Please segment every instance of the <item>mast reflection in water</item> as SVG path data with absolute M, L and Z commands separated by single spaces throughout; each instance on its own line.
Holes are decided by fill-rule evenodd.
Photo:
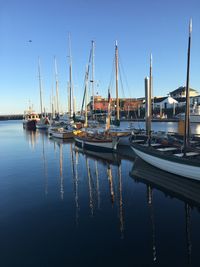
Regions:
M 98 154 L 94 152 L 81 150 L 75 147 L 73 140 L 69 141 L 49 139 L 46 133 L 41 131 L 29 132 L 22 129 L 21 122 L 0 122 L 1 171 L 0 178 L 0 219 L 1 225 L 0 232 L 1 236 L 0 245 L 1 253 L 0 262 L 1 266 L 135 266 L 198 266 L 199 259 L 200 231 L 199 227 L 200 219 L 199 209 L 200 205 L 200 183 L 191 181 L 159 171 L 139 160 L 128 160 L 116 154 L 108 153 Z
M 149 206 L 151 215 L 152 230 L 153 252 L 153 261 L 157 262 L 156 241 L 156 231 L 154 211 L 153 204 L 153 190 L 158 190 L 162 191 L 166 195 L 181 200 L 184 204 L 183 208 L 185 213 L 185 239 L 186 251 L 185 262 L 183 261 L 184 266 L 195 266 L 195 261 L 196 260 L 192 261 L 192 248 L 191 227 L 192 221 L 191 214 L 192 208 L 196 207 L 199 213 L 200 203 L 200 183 L 192 180 L 185 179 L 179 176 L 174 175 L 170 173 L 165 172 L 150 165 L 138 158 L 136 158 L 132 170 L 130 174 L 137 182 L 141 182 L 146 184 L 147 188 L 147 202 Z M 174 242 L 173 238 L 171 242 Z

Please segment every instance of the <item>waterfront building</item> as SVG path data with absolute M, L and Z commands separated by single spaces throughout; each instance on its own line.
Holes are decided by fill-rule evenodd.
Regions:
M 184 86 L 180 86 L 180 87 L 171 92 L 170 91 L 170 96 L 176 99 L 177 98 L 185 97 L 186 95 L 186 87 Z M 190 88 L 189 91 L 190 97 L 195 97 L 199 95 L 197 94 L 199 94 L 197 90 Z
M 155 97 L 153 100 L 154 104 L 154 108 L 158 108 L 162 107 L 166 109 L 170 108 L 174 108 L 173 107 L 178 105 L 178 101 L 170 96 L 165 96 L 167 97 L 158 97 L 160 98 Z
M 172 91 L 166 96 L 155 96 L 152 100 L 152 108 L 154 115 L 160 114 L 163 112 L 167 113 L 169 117 L 177 115 L 177 113 L 184 112 L 186 100 L 185 95 L 185 86 L 180 86 L 180 87 Z M 145 110 L 145 100 L 144 96 L 139 98 L 119 98 L 119 105 L 120 117 L 135 118 L 133 117 L 143 118 Z M 97 114 L 105 114 L 108 109 L 108 98 L 105 98 L 99 95 L 94 96 L 94 102 L 92 96 L 88 105 L 88 111 L 90 115 L 92 110 Z M 199 105 L 200 103 L 200 96 L 197 90 L 190 88 L 190 107 L 194 106 L 194 104 Z M 113 116 L 116 111 L 116 98 L 111 98 L 111 109 Z M 94 109 L 92 108 L 94 104 Z
M 121 98 L 119 99 L 119 103 L 120 111 L 122 111 L 127 112 L 137 110 L 138 108 L 138 107 L 142 106 L 143 102 L 143 100 L 142 99 L 130 98 Z M 104 98 L 98 95 L 99 96 L 94 96 L 94 110 L 97 112 L 107 112 L 108 108 L 108 98 Z M 111 110 L 115 110 L 116 106 L 116 98 L 112 98 L 111 101 Z M 92 110 L 93 98 L 92 96 L 91 99 L 88 105 L 88 109 L 91 110 Z

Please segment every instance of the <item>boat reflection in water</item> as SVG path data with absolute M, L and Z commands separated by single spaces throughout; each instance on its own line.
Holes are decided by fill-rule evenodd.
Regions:
M 124 238 L 124 227 L 123 208 L 122 187 L 121 158 L 115 153 L 98 153 L 94 151 L 89 151 L 81 149 L 75 146 L 73 141 L 58 139 L 49 139 L 49 143 L 53 144 L 53 149 L 55 153 L 55 160 L 59 169 L 59 183 L 60 199 L 64 202 L 64 194 L 66 194 L 66 198 L 69 198 L 69 192 L 72 192 L 74 201 L 75 221 L 77 228 L 82 220 L 80 215 L 84 212 L 85 214 L 84 202 L 81 202 L 81 195 L 83 198 L 83 191 L 84 193 L 84 199 L 88 197 L 88 204 L 86 204 L 88 208 L 89 217 L 94 218 L 105 206 L 105 202 L 111 202 L 111 207 L 116 214 L 117 220 L 119 224 L 119 229 L 121 238 Z M 48 190 L 47 188 L 48 182 L 46 168 L 47 164 L 44 149 L 43 154 L 45 177 L 45 195 L 47 195 Z M 72 185 L 71 190 L 68 183 Z M 65 189 L 67 183 L 69 186 Z M 66 155 L 68 158 L 66 161 Z
M 136 157 L 132 170 L 130 174 L 135 180 L 143 182 L 149 184 L 154 188 L 154 187 L 168 194 L 186 202 L 192 205 L 200 207 L 200 183 L 197 181 L 188 179 L 163 171 L 152 166 L 140 159 Z
M 199 256 L 200 234 L 199 228 L 200 218 L 200 185 L 197 181 L 187 180 L 152 167 L 138 159 L 134 162 L 134 157 L 127 158 L 125 149 L 116 153 L 98 153 L 94 151 L 81 150 L 75 147 L 75 142 L 57 139 L 49 139 L 47 134 L 43 131 L 24 131 L 19 123 L 13 122 L 1 131 L 1 147 L 5 149 L 1 158 L 2 174 L 0 181 L 2 240 L 1 244 L 2 266 L 26 266 L 28 261 L 33 266 L 116 266 L 199 266 Z M 18 138 L 13 138 L 13 130 L 15 130 Z
M 95 214 L 95 209 L 100 210 L 101 206 L 101 197 L 99 175 L 99 167 L 102 173 L 102 164 L 105 168 L 106 165 L 106 172 L 108 183 L 109 188 L 110 200 L 112 208 L 117 207 L 117 215 L 119 218 L 119 227 L 122 239 L 124 236 L 124 226 L 123 209 L 122 186 L 121 164 L 121 160 L 116 153 L 100 153 L 92 151 L 83 150 L 75 146 L 74 150 L 76 155 L 76 160 L 80 156 L 84 156 L 86 165 L 88 185 L 89 199 L 89 203 L 90 215 L 92 218 Z M 74 183 L 76 204 L 77 210 L 79 209 L 78 200 L 78 180 L 77 167 L 76 169 Z M 116 173 L 113 175 L 113 171 Z M 78 164 L 76 162 L 76 167 Z M 116 186 L 114 185 L 119 184 Z
M 62 201 L 64 198 L 64 184 L 63 169 L 63 145 L 61 142 L 59 145 L 59 163 L 60 171 L 59 169 L 60 175 L 60 195 Z
M 43 165 L 44 177 L 45 193 L 46 198 L 48 194 L 48 169 L 46 156 L 45 145 L 45 137 L 43 133 L 42 136 L 42 157 Z
M 60 199 L 63 200 L 64 198 L 64 178 L 63 169 L 66 167 L 64 166 L 63 165 L 63 153 L 64 147 L 65 145 L 69 145 L 70 147 L 71 167 L 72 171 L 72 175 L 73 179 L 75 177 L 73 153 L 72 144 L 73 146 L 73 140 L 67 139 L 51 139 L 53 138 L 49 139 L 54 145 L 54 150 L 56 154 L 58 148 L 59 158 L 59 175 L 60 193 Z
M 37 131 L 33 130 L 28 130 L 30 131 L 24 130 L 24 132 L 23 132 L 28 143 L 31 150 L 34 150 L 35 148 L 36 142 L 38 138 L 39 134 Z
M 150 165 L 137 157 L 130 173 L 130 175 L 136 182 L 140 182 L 146 184 L 147 190 L 147 201 L 150 212 L 151 221 L 152 227 L 152 251 L 153 261 L 155 262 L 157 261 L 156 242 L 155 216 L 154 215 L 155 211 L 153 205 L 153 191 L 156 189 L 168 195 L 173 198 L 176 198 L 184 202 L 185 210 L 185 222 L 186 228 L 185 236 L 186 234 L 187 257 L 187 266 L 191 266 L 191 253 L 192 249 L 191 238 L 191 209 L 195 207 L 199 210 L 200 206 L 200 183 L 196 181 L 191 180 L 165 172 Z
M 77 152 L 85 155 L 89 158 L 91 158 L 95 160 L 100 161 L 105 164 L 109 164 L 108 163 L 115 165 L 119 165 L 121 161 L 121 159 L 117 153 L 103 152 L 97 152 L 80 148 L 76 146 L 75 147 L 75 151 L 77 151 Z

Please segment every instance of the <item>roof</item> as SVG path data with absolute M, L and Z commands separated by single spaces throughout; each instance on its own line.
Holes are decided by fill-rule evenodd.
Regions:
M 176 98 L 173 98 L 180 103 L 181 102 L 186 102 L 186 97 L 180 97 Z
M 156 98 L 156 97 L 153 99 L 154 103 L 159 103 L 166 99 L 168 97 L 162 97 Z
M 186 88 L 185 86 L 182 86 L 178 88 L 171 92 L 169 93 L 172 94 L 180 94 L 181 92 L 185 92 Z M 197 92 L 197 90 L 190 88 L 190 91 Z

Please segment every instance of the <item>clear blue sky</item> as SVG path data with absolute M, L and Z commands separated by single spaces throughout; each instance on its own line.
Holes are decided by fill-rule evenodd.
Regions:
M 149 54 L 153 53 L 153 71 L 154 95 L 163 96 L 180 86 L 185 84 L 189 18 L 193 18 L 193 25 L 191 59 L 191 73 L 190 86 L 200 91 L 200 0 L 194 0 L 56 0 L 0 0 L 0 109 L 0 114 L 15 113 L 23 113 L 28 106 L 29 99 L 35 110 L 39 112 L 39 86 L 37 68 L 38 56 L 40 57 L 45 106 L 49 110 L 52 85 L 55 91 L 54 63 L 54 55 L 57 58 L 60 97 L 63 110 L 67 110 L 67 83 L 69 74 L 68 69 L 68 33 L 71 32 L 71 39 L 73 70 L 73 81 L 78 105 L 82 101 L 84 75 L 91 45 L 91 40 L 95 40 L 95 67 L 96 91 L 101 95 L 107 97 L 107 90 L 110 82 L 113 65 L 115 39 L 118 40 L 120 59 L 123 71 L 122 82 L 124 90 L 120 89 L 119 93 L 120 97 L 144 97 L 144 77 L 149 74 Z M 115 97 L 114 88 L 110 95 Z

